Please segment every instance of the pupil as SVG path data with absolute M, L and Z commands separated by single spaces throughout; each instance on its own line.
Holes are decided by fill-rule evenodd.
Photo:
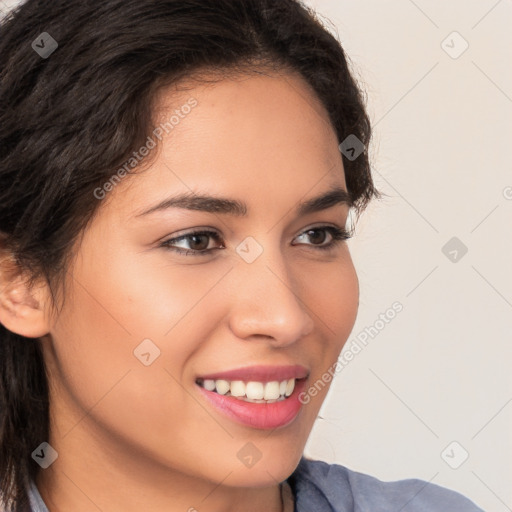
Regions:
M 308 234 L 314 243 L 316 237 L 316 241 L 320 244 L 324 242 L 326 233 L 324 231 L 318 230 L 311 230 L 307 232 L 309 233 Z M 316 234 L 317 236 L 315 236 L 315 232 Z
M 192 248 L 197 250 L 206 249 L 208 245 L 208 236 L 206 235 L 194 235 L 190 237 L 193 242 L 191 244 Z M 204 243 L 205 240 L 207 242 L 206 243 L 204 247 L 197 247 L 196 243 L 199 239 L 199 246 L 201 245 L 200 241 L 202 237 Z

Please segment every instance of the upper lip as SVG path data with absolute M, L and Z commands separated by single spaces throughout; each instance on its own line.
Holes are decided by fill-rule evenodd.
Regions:
M 239 380 L 247 382 L 252 381 L 264 382 L 281 381 L 292 379 L 301 379 L 307 377 L 309 373 L 308 369 L 301 365 L 284 365 L 280 366 L 258 365 L 240 368 L 200 376 L 199 378 L 205 380 L 226 380 L 230 381 Z

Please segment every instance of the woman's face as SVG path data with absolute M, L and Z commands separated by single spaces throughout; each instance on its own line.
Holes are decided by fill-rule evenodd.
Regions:
M 70 265 L 64 306 L 59 316 L 54 318 L 42 346 L 51 375 L 52 446 L 58 450 L 61 467 L 109 468 L 113 475 L 137 468 L 138 478 L 177 474 L 226 485 L 251 487 L 273 485 L 289 476 L 298 462 L 329 385 L 327 381 L 305 406 L 297 398 L 297 389 L 306 390 L 333 366 L 355 323 L 358 305 L 358 279 L 345 241 L 330 245 L 334 237 L 327 227 L 345 228 L 349 209 L 346 203 L 335 201 L 318 202 L 307 211 L 299 207 L 346 184 L 338 142 L 326 112 L 306 84 L 294 74 L 273 77 L 253 75 L 159 95 L 158 122 L 167 122 L 177 108 L 179 121 L 158 144 L 152 164 L 141 173 L 123 177 L 102 201 L 100 210 L 85 232 L 77 256 Z M 308 376 L 288 399 L 269 404 L 250 404 L 203 388 L 220 373 L 241 370 L 220 380 L 256 381 L 246 388 L 257 394 L 268 382 Z M 180 204 L 141 214 L 163 201 L 182 194 L 228 198 L 243 209 L 228 208 L 228 203 L 184 201 Z M 199 231 L 210 231 L 214 234 L 171 240 Z M 180 110 L 192 97 L 198 104 L 193 108 Z M 266 387 L 270 397 L 278 388 L 273 384 Z

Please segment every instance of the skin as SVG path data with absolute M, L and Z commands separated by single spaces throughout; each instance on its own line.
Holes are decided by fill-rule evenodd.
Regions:
M 272 76 L 246 75 L 181 91 L 166 89 L 160 94 L 155 112 L 162 114 L 194 97 L 199 103 L 160 144 L 151 165 L 136 175 L 126 176 L 104 199 L 69 268 L 64 305 L 59 315 L 50 312 L 48 287 L 43 283 L 29 291 L 20 279 L 12 279 L 1 295 L 0 320 L 9 330 L 32 337 L 40 337 L 50 375 L 51 431 L 49 442 L 60 456 L 48 469 L 40 470 L 36 483 L 51 512 L 104 510 L 110 512 L 171 511 L 227 512 L 241 510 L 256 512 L 281 511 L 278 483 L 286 479 L 297 465 L 328 388 L 328 384 L 304 406 L 291 424 L 271 431 L 246 427 L 226 418 L 204 400 L 194 382 L 198 375 L 258 364 L 302 364 L 310 370 L 309 383 L 314 383 L 336 360 L 356 321 L 359 297 L 358 280 L 346 241 L 325 252 L 314 247 L 330 242 L 330 237 L 299 236 L 313 226 L 332 225 L 344 228 L 349 209 L 345 203 L 300 218 L 294 213 L 298 203 L 327 191 L 332 184 L 347 189 L 336 136 L 327 113 L 308 85 L 298 75 L 288 73 Z M 174 208 L 139 218 L 135 215 L 173 194 L 192 191 L 242 200 L 249 206 L 246 218 Z M 225 246 L 205 256 L 187 256 L 158 245 L 164 240 L 204 227 L 218 232 L 222 240 L 208 239 L 209 248 Z M 162 354 L 149 366 L 144 366 L 132 352 L 147 337 L 158 346 Z M 249 235 L 263 247 L 263 252 L 253 263 L 246 263 L 234 249 Z M 261 459 L 249 469 L 238 459 L 237 452 L 250 440 L 261 453 Z M 190 239 L 176 244 L 183 248 L 195 248 Z

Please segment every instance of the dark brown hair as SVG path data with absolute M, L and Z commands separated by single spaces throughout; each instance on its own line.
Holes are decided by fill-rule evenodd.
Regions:
M 340 142 L 353 134 L 368 149 L 371 131 L 362 93 L 352 75 L 340 43 L 320 22 L 313 11 L 296 0 L 89 0 L 28 0 L 6 16 L 0 27 L 0 248 L 32 284 L 42 277 L 49 285 L 55 304 L 74 245 L 102 202 L 92 193 L 145 142 L 152 128 L 152 102 L 159 87 L 170 85 L 203 70 L 214 69 L 226 74 L 249 68 L 266 67 L 297 71 L 312 88 L 325 108 Z M 26 487 L 29 478 L 35 479 L 39 467 L 30 456 L 37 446 L 49 439 L 48 382 L 39 341 L 15 334 L 0 324 L 0 493 L 8 510 L 19 510 L 27 504 Z M 366 150 L 354 160 L 343 157 L 347 187 L 356 212 L 360 213 L 372 198 L 381 196 L 373 184 Z M 58 45 L 49 56 L 37 49 L 53 49 L 46 32 Z

